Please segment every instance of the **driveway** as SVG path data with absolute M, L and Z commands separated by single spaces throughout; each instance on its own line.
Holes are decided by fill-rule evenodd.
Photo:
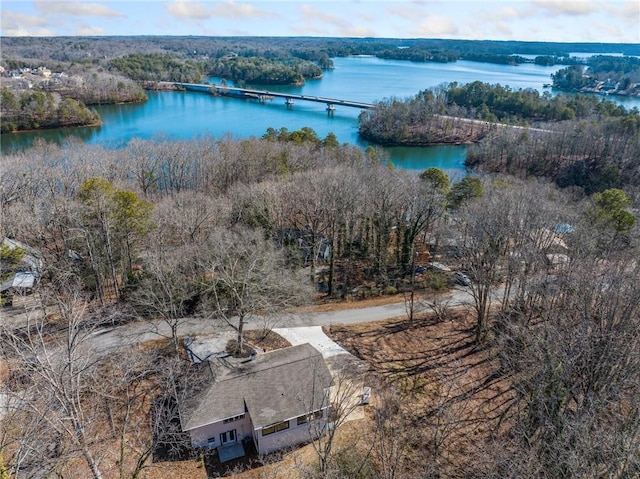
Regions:
M 311 326 L 307 327 L 285 328 L 277 328 L 272 330 L 290 342 L 293 347 L 300 344 L 309 343 L 322 354 L 325 359 L 334 356 L 342 354 L 349 354 L 346 350 L 329 338 L 323 331 L 321 326 Z

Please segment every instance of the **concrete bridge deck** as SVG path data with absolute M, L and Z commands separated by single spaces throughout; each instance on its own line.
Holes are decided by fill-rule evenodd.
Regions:
M 226 96 L 234 96 L 246 98 L 253 98 L 263 100 L 275 98 L 283 98 L 287 100 L 287 104 L 292 104 L 292 102 L 297 100 L 314 102 L 326 104 L 328 108 L 332 109 L 336 106 L 343 106 L 364 109 L 373 109 L 377 106 L 369 103 L 315 96 L 276 92 L 225 86 L 213 84 L 198 84 L 174 82 L 175 86 L 189 91 L 206 92 Z

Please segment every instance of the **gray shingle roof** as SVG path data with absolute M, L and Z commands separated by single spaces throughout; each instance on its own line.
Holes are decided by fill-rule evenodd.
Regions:
M 242 414 L 249 411 L 254 427 L 258 428 L 308 413 L 326 406 L 325 389 L 331 385 L 331 375 L 320 353 L 308 343 L 259 355 L 254 361 L 249 361 L 227 371 L 215 382 L 198 394 L 182 412 L 182 428 L 186 431 Z
M 8 277 L 0 286 L 0 292 L 3 292 L 9 289 L 14 288 L 21 288 L 28 289 L 33 288 L 37 277 L 30 272 L 17 272 Z

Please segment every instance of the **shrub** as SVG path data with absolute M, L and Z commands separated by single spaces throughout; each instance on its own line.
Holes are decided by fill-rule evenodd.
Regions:
M 383 293 L 386 295 L 394 295 L 398 293 L 398 289 L 396 287 L 392 285 L 387 285 L 389 286 L 384 287 Z

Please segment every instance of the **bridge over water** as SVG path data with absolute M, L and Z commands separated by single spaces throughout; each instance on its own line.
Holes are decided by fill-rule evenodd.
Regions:
M 363 109 L 371 109 L 376 108 L 376 105 L 368 103 L 346 100 L 323 97 L 285 93 L 234 87 L 212 84 L 204 84 L 182 83 L 176 82 L 172 84 L 178 88 L 182 88 L 188 91 L 193 91 L 209 93 L 224 96 L 229 96 L 243 98 L 252 98 L 262 101 L 266 101 L 275 98 L 284 98 L 287 106 L 293 105 L 295 101 L 307 101 L 327 104 L 327 112 L 333 112 L 336 106 L 342 106 Z

